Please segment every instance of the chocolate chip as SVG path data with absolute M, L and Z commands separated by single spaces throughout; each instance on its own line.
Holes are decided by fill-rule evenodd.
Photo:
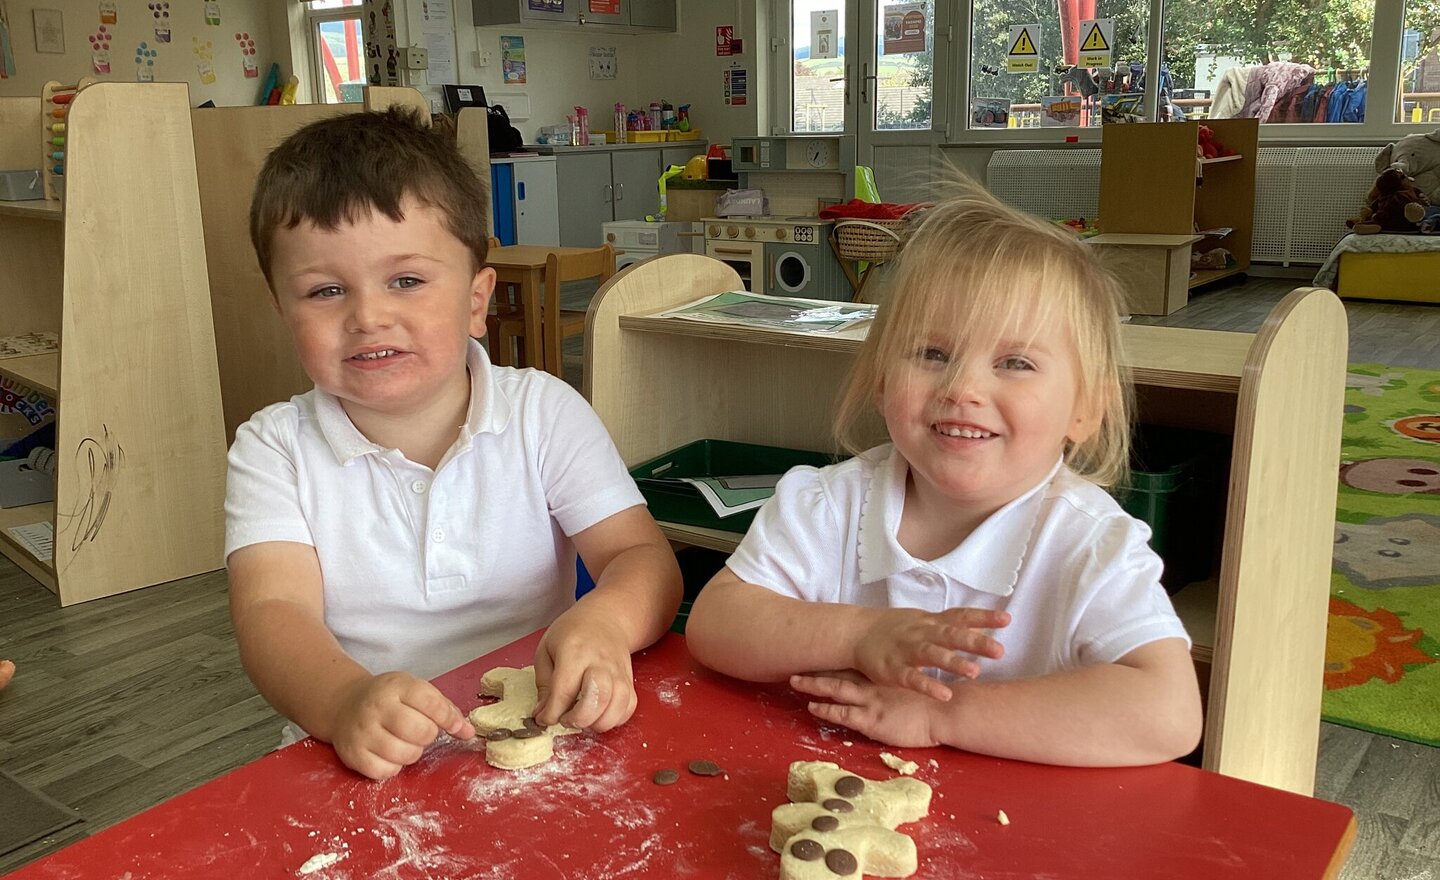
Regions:
M 835 782 L 834 787 L 836 793 L 845 798 L 854 798 L 862 792 L 865 786 L 864 780 L 856 776 L 851 775 L 842 777 Z
M 720 775 L 724 772 L 715 762 L 704 759 L 689 761 L 688 768 L 693 774 L 704 776 L 715 776 Z
M 514 739 L 527 739 L 536 737 L 540 735 L 541 731 L 536 730 L 529 728 L 519 728 L 512 732 Z
M 811 824 L 812 829 L 823 833 L 833 831 L 839 827 L 840 823 L 839 819 L 832 815 L 823 815 L 815 818 Z
M 838 798 L 831 798 L 822 802 L 821 806 L 832 812 L 841 813 L 853 812 L 854 808 L 853 804 L 846 800 Z
M 674 769 L 668 768 L 664 768 L 655 772 L 652 778 L 653 782 L 658 785 L 669 785 L 675 783 L 679 778 L 679 773 Z
M 820 859 L 825 853 L 824 847 L 819 842 L 809 839 L 800 839 L 791 846 L 791 854 L 803 861 L 812 861 Z
M 527 716 L 522 722 L 524 728 L 532 731 L 537 734 L 542 732 L 545 730 L 545 726 L 538 723 L 533 716 Z
M 854 855 L 843 849 L 832 849 L 825 854 L 825 862 L 827 866 L 833 873 L 844 876 L 855 873 L 858 869 L 858 862 Z
M 498 728 L 486 734 L 487 741 L 494 742 L 511 738 L 513 732 L 508 729 L 502 728 Z

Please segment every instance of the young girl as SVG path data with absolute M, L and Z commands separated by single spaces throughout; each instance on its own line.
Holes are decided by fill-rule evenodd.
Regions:
M 1148 546 L 1149 528 L 1126 514 L 1103 488 L 1124 479 L 1129 450 L 1129 387 L 1120 365 L 1118 285 L 1070 233 L 1001 204 L 977 185 L 964 183 L 924 215 L 888 274 L 887 293 L 841 398 L 836 437 L 856 457 L 825 469 L 797 468 L 784 477 L 725 568 L 701 591 L 688 622 L 687 642 L 700 663 L 753 682 L 784 680 L 813 698 L 810 713 L 897 746 L 947 745 L 1010 758 L 1069 765 L 1134 765 L 1172 760 L 1193 750 L 1201 731 L 1200 699 L 1187 636 L 1160 583 L 1161 561 Z M 861 452 L 872 407 L 883 420 L 890 442 Z

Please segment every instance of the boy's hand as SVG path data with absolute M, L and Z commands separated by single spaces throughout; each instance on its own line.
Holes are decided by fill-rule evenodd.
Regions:
M 623 629 L 577 605 L 558 618 L 548 629 L 538 645 L 535 657 L 535 675 L 539 700 L 534 718 L 541 724 L 561 723 L 569 727 L 603 732 L 621 725 L 631 717 L 637 704 L 628 639 Z
M 809 713 L 822 720 L 842 725 L 886 744 L 904 747 L 929 747 L 941 744 L 935 734 L 934 713 L 943 705 L 910 689 L 877 685 L 855 671 L 838 671 L 818 674 L 791 676 L 790 684 L 796 691 L 822 699 L 808 704 Z
M 337 714 L 332 743 L 343 764 L 368 777 L 379 780 L 393 777 L 404 767 L 417 761 L 442 730 L 459 739 L 473 739 L 475 731 L 462 712 L 434 686 L 407 673 L 390 672 L 357 681 L 344 696 Z
M 912 609 L 897 608 L 880 611 L 854 647 L 854 667 L 872 682 L 904 688 L 941 701 L 949 700 L 953 692 L 948 686 L 922 672 L 924 668 L 933 667 L 967 679 L 979 675 L 979 665 L 964 654 L 995 658 L 1002 656 L 1003 646 L 983 631 L 1007 626 L 1011 618 L 1007 612 L 967 608 L 957 608 L 935 613 Z

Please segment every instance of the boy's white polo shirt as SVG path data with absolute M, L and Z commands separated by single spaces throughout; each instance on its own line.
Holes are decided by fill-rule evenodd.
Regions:
M 1159 579 L 1163 563 L 1148 545 L 1149 527 L 1125 513 L 1105 491 L 1059 464 L 1039 485 L 993 514 L 955 549 L 933 561 L 915 559 L 897 541 L 909 465 L 888 443 L 838 465 L 820 469 L 800 466 L 786 474 L 727 564 L 740 579 L 801 600 L 940 611 L 960 606 L 1009 611 L 1012 624 L 993 633 L 1006 649 L 1000 660 L 978 658 L 984 677 L 1007 679 L 1029 677 L 1117 660 L 1141 645 L 1167 637 L 1189 640 Z
M 323 574 L 325 621 L 347 653 L 372 673 L 402 669 L 426 680 L 549 624 L 574 603 L 576 551 L 568 537 L 644 501 L 596 413 L 573 388 L 545 372 L 491 366 L 482 347 L 472 339 L 467 357 L 473 389 L 466 424 L 436 471 L 369 441 L 355 428 L 336 398 L 317 389 L 265 408 L 240 427 L 230 451 L 226 506 L 226 554 L 255 543 L 286 540 L 315 546 Z

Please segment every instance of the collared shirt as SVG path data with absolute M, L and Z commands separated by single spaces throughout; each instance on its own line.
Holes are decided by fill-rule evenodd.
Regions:
M 334 397 L 317 389 L 265 408 L 240 427 L 230 451 L 226 506 L 226 555 L 248 545 L 279 540 L 314 545 L 323 575 L 325 621 L 347 653 L 372 673 L 402 669 L 426 680 L 548 624 L 574 602 L 576 550 L 568 537 L 643 501 L 598 417 L 580 395 L 559 379 L 542 372 L 491 366 L 482 347 L 472 340 L 467 358 L 472 387 L 467 422 L 435 471 L 362 436 Z
M 838 465 L 820 469 L 800 466 L 786 474 L 727 564 L 740 579 L 801 600 L 940 611 L 962 606 L 1009 611 L 1012 624 L 993 633 L 1006 649 L 999 660 L 979 659 L 984 677 L 1005 679 L 1029 677 L 1117 660 L 1141 645 L 1163 638 L 1188 638 L 1160 582 L 1162 563 L 1148 545 L 1149 527 L 1125 513 L 1105 491 L 1059 464 L 1036 486 L 992 515 L 954 549 L 934 560 L 915 559 L 897 541 L 909 465 L 888 443 Z

